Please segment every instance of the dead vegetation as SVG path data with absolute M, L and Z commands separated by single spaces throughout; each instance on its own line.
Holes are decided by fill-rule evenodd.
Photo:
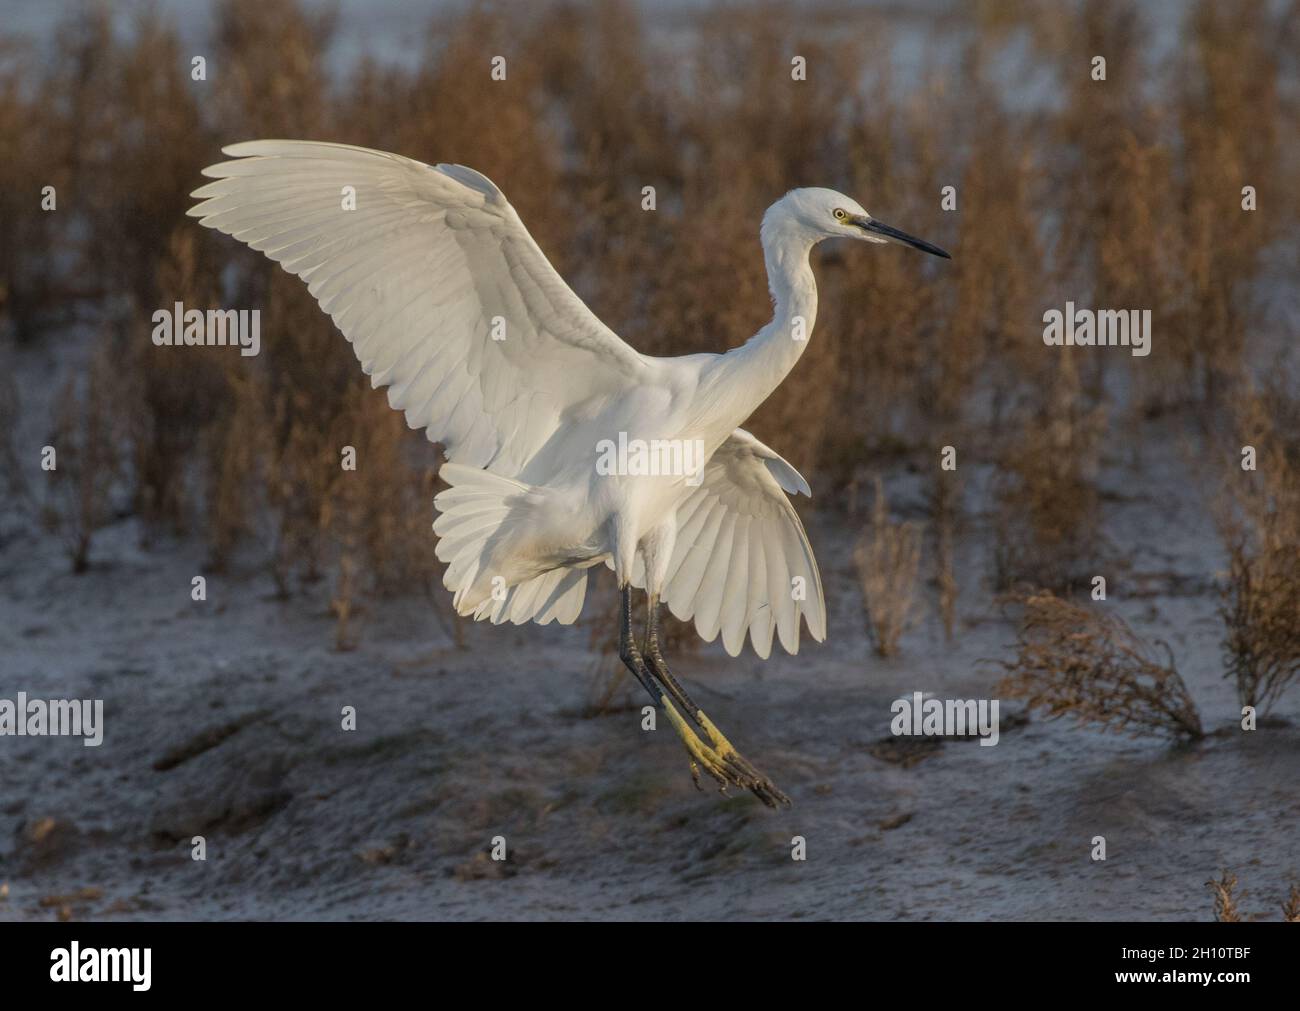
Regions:
M 888 657 L 897 654 L 901 637 L 913 621 L 916 605 L 915 594 L 921 547 L 921 527 L 913 522 L 891 521 L 882 481 L 876 477 L 872 519 L 855 548 L 854 555 L 866 613 L 868 633 L 879 656 Z
M 937 470 L 929 501 L 934 545 L 934 579 L 940 616 L 947 640 L 951 641 L 955 635 L 957 601 L 959 588 L 955 570 L 956 548 L 961 517 L 961 485 L 953 471 Z
M 1294 883 L 1290 885 L 1287 899 L 1283 902 L 1281 908 L 1284 922 L 1300 923 L 1300 887 Z
M 20 408 L 20 395 L 14 373 L 12 349 L 5 344 L 0 344 L 0 488 L 13 497 L 15 501 L 26 500 L 29 491 L 24 469 L 19 460 L 16 437 Z
M 1228 555 L 1227 579 L 1221 587 L 1220 613 L 1226 626 L 1223 647 L 1227 677 L 1235 679 L 1240 704 L 1267 713 L 1300 672 L 1300 443 L 1294 427 L 1285 427 L 1286 420 L 1297 418 L 1296 402 L 1278 385 L 1263 393 L 1248 389 L 1239 396 L 1237 412 L 1237 445 L 1225 447 L 1225 455 L 1233 461 L 1225 481 L 1225 495 L 1218 509 L 1218 527 Z M 1245 453 L 1254 454 L 1254 470 L 1245 469 Z
M 1238 883 L 1236 875 L 1224 869 L 1219 878 L 1206 882 L 1207 887 L 1211 889 L 1214 897 L 1214 914 L 1216 922 L 1241 922 L 1241 915 L 1237 905 L 1237 896 L 1235 892 Z
M 1088 406 L 1074 361 L 1063 356 L 1042 392 L 1039 409 L 1026 415 L 1019 434 L 1008 441 L 995 489 L 997 504 L 995 516 L 995 583 L 1001 590 L 1025 583 L 1064 593 L 1086 578 L 1101 558 L 1100 495 L 1096 482 L 1101 463 L 1100 450 L 1106 434 L 1106 415 L 1102 406 Z
M 58 399 L 57 423 L 42 454 L 48 454 L 48 495 L 43 512 L 47 524 L 61 536 L 74 573 L 87 571 L 93 534 L 110 520 L 113 511 L 112 494 L 122 472 L 118 448 L 122 437 L 117 428 L 118 419 L 113 409 L 113 369 L 103 349 L 93 357 L 83 392 L 72 379 L 65 385 Z
M 1235 873 L 1224 869 L 1219 877 L 1206 882 L 1206 887 L 1212 891 L 1214 903 L 1214 917 L 1217 922 L 1242 922 L 1247 918 L 1243 913 L 1239 904 L 1248 892 L 1237 892 L 1238 879 Z M 1300 923 L 1300 886 L 1292 883 L 1285 899 L 1279 903 L 1282 922 Z
M 1121 618 L 1100 608 L 1080 606 L 1044 591 L 1017 598 L 1023 609 L 1014 660 L 1001 663 L 1007 672 L 997 689 L 1005 697 L 1024 700 L 1030 710 L 1040 709 L 1050 718 L 1069 716 L 1081 724 L 1089 723 L 1111 731 L 1195 739 L 1204 736 L 1199 715 L 1166 645 L 1163 658 L 1137 636 Z

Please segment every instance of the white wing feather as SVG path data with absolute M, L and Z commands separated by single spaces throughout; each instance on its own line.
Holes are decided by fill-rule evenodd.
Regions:
M 390 405 L 403 411 L 410 426 L 443 443 L 449 460 L 515 477 L 573 412 L 593 398 L 615 396 L 635 386 L 647 361 L 600 322 L 554 270 L 499 189 L 481 173 L 459 165 L 432 166 L 399 156 L 352 146 L 269 139 L 233 145 L 222 150 L 236 159 L 204 168 L 204 174 L 216 179 L 193 193 L 203 200 L 187 213 L 262 252 L 299 277 L 349 341 L 374 386 L 387 386 Z M 354 188 L 355 210 L 344 210 L 344 187 Z
M 801 521 L 784 492 L 811 494 L 808 485 L 792 466 L 746 431 L 738 428 L 709 460 L 700 485 L 679 509 L 677 540 L 665 583 L 664 599 L 675 616 L 683 620 L 694 618 L 698 633 L 709 642 L 721 633 L 725 650 L 734 657 L 742 650 L 747 630 L 756 653 L 764 659 L 770 654 L 774 631 L 789 654 L 798 653 L 801 617 L 816 642 L 824 641 L 826 632 L 825 603 L 817 564 Z

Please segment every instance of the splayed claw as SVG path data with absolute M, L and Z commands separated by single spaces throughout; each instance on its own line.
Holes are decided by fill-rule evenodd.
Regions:
M 701 766 L 719 785 L 719 791 L 725 795 L 729 786 L 750 790 L 768 807 L 775 808 L 782 804 L 789 806 L 792 802 L 771 780 L 757 770 L 727 739 L 700 710 L 694 716 L 708 736 L 712 746 L 705 744 L 665 695 L 661 701 L 669 718 L 688 750 L 692 777 L 697 788 L 702 789 L 699 772 Z

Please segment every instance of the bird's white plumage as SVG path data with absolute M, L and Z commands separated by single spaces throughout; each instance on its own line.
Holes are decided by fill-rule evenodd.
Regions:
M 593 315 L 551 266 L 502 194 L 485 176 L 459 165 L 430 166 L 404 157 L 344 145 L 290 141 L 252 141 L 222 149 L 236 159 L 203 170 L 217 180 L 194 192 L 203 199 L 188 214 L 263 253 L 308 283 L 309 291 L 348 339 L 375 387 L 387 386 L 390 405 L 404 412 L 409 424 L 444 444 L 449 459 L 513 476 L 562 425 L 566 413 L 594 397 L 613 395 L 637 381 L 646 362 Z M 343 210 L 345 186 L 355 194 L 355 210 Z
M 671 610 L 735 656 L 748 636 L 760 656 L 768 656 L 774 635 L 791 654 L 797 651 L 801 618 L 819 642 L 826 634 L 825 606 L 816 563 L 801 523 L 786 494 L 810 491 L 796 470 L 752 436 L 737 427 L 797 359 L 778 318 L 746 346 L 727 354 L 661 359 L 639 354 L 599 321 L 554 270 L 499 189 L 481 173 L 458 165 L 430 166 L 401 156 L 338 144 L 269 140 L 227 146 L 229 160 L 203 170 L 213 181 L 196 191 L 191 216 L 263 253 L 300 278 L 349 341 L 374 386 L 387 386 L 389 403 L 447 450 L 443 475 L 453 487 L 437 495 L 439 551 L 460 612 L 495 621 L 573 622 L 581 611 L 590 567 L 604 560 L 637 586 L 655 582 Z M 860 213 L 856 204 L 830 191 L 803 190 L 788 195 L 763 222 L 776 301 L 811 321 L 817 308 L 806 253 L 819 237 L 817 217 L 832 199 Z M 700 440 L 710 454 L 698 486 L 661 477 L 597 478 L 592 467 L 595 441 L 620 434 Z M 772 261 L 790 249 L 803 252 L 788 263 Z M 347 192 L 355 194 L 355 209 L 344 209 Z M 654 544 L 673 546 L 655 559 Z
M 721 633 L 725 650 L 734 657 L 742 650 L 747 630 L 757 655 L 768 657 L 775 630 L 788 653 L 797 653 L 801 615 L 817 642 L 825 638 L 825 603 L 816 561 L 802 524 L 785 492 L 811 494 L 805 479 L 782 458 L 746 431 L 737 429 L 712 457 L 699 486 L 679 509 L 677 545 L 669 568 L 663 599 L 680 620 L 695 619 L 696 628 L 707 642 Z

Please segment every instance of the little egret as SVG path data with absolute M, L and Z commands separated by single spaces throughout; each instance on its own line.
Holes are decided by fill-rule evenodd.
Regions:
M 760 230 L 775 315 L 744 345 L 723 353 L 660 358 L 639 354 L 602 323 L 554 270 L 499 188 L 477 171 L 455 164 L 430 165 L 389 153 L 329 143 L 261 139 L 222 149 L 232 159 L 209 167 L 189 215 L 265 254 L 301 280 L 352 346 L 374 387 L 387 386 L 389 404 L 446 450 L 441 475 L 450 487 L 435 496 L 437 549 L 458 613 L 482 620 L 572 624 L 582 610 L 590 568 L 603 562 L 613 568 L 620 597 L 619 656 L 685 742 L 697 787 L 700 766 L 720 785 L 749 789 L 770 807 L 790 800 L 736 750 L 672 676 L 659 645 L 658 622 L 661 601 L 709 642 L 720 634 L 727 653 L 738 655 L 747 635 L 758 657 L 767 658 L 775 634 L 790 655 L 798 651 L 801 619 L 817 642 L 825 638 L 826 613 L 819 573 L 807 536 L 786 494 L 811 493 L 806 480 L 779 455 L 739 427 L 797 363 L 814 325 L 818 299 L 808 256 L 816 242 L 838 237 L 901 243 L 947 259 L 947 252 L 873 219 L 856 201 L 826 188 L 793 189 L 767 210 Z M 633 634 L 633 587 L 646 591 L 647 618 L 640 646 Z

